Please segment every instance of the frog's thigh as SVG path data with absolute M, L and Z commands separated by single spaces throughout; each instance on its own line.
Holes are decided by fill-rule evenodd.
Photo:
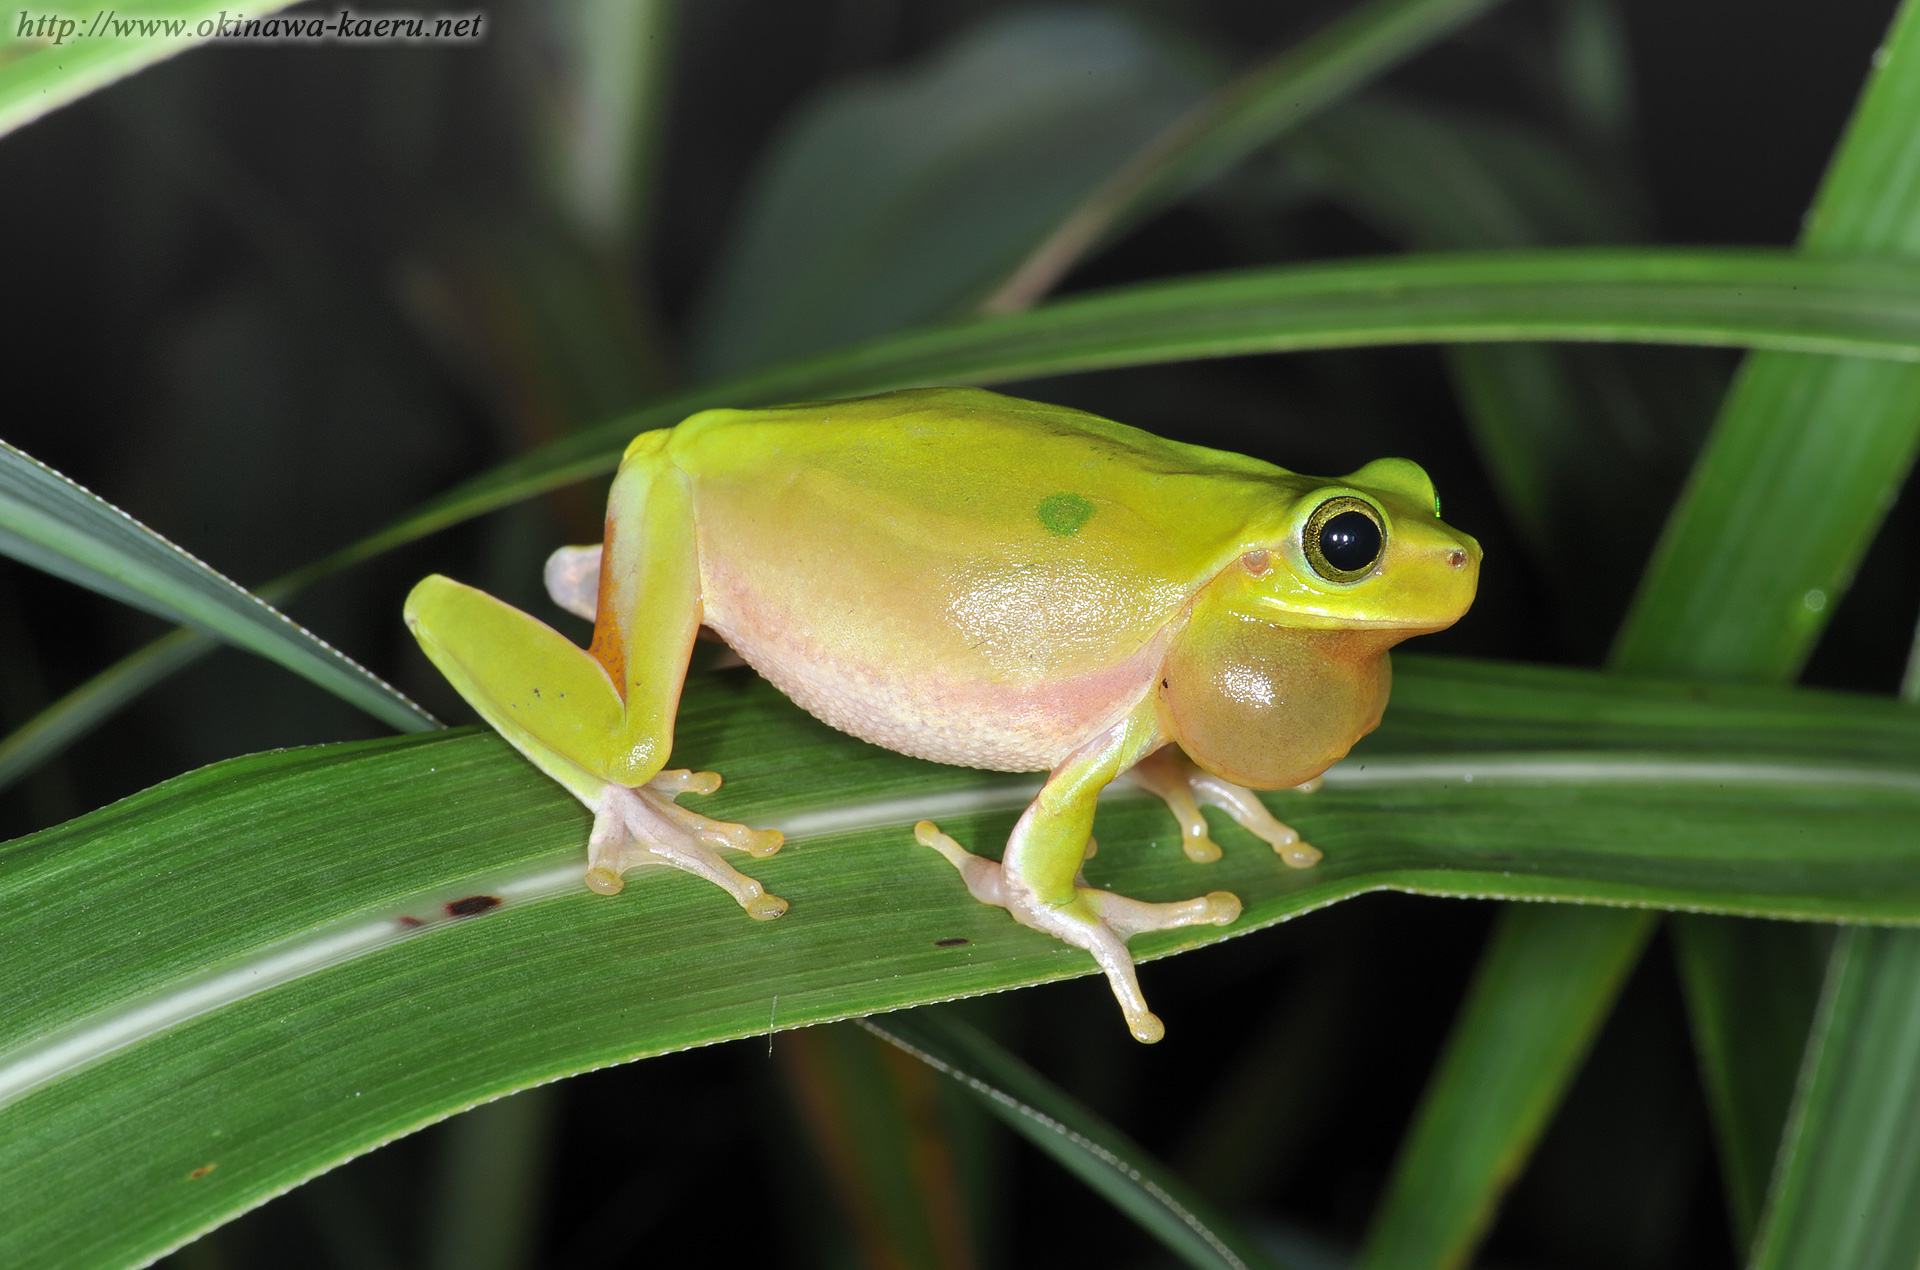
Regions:
M 1267 842 L 1289 867 L 1306 868 L 1318 863 L 1323 853 L 1301 839 L 1297 831 L 1273 817 L 1255 792 L 1202 771 L 1171 744 L 1141 761 L 1127 775 L 1139 785 L 1162 799 L 1182 826 L 1183 846 L 1189 858 L 1202 863 L 1219 859 L 1221 850 L 1209 837 L 1207 824 L 1198 807 L 1202 804 L 1219 808 L 1242 827 Z
M 983 902 L 1006 907 L 1017 921 L 1090 952 L 1107 976 L 1135 1039 L 1150 1043 L 1164 1036 L 1164 1027 L 1146 1005 L 1125 941 L 1138 933 L 1203 924 L 1228 925 L 1239 916 L 1241 902 L 1227 891 L 1175 903 L 1146 903 L 1086 886 L 1077 876 L 1086 854 L 1097 794 L 1129 757 L 1129 724 L 1123 723 L 1057 768 L 1015 827 L 1001 864 L 973 855 L 928 821 L 915 826 L 917 840 L 941 852 L 961 873 L 971 893 Z
M 691 651 L 701 622 L 702 602 L 696 526 L 688 477 L 666 458 L 663 433 L 648 433 L 635 440 L 610 489 L 591 651 L 624 698 L 625 708 L 616 745 L 620 755 L 608 778 L 638 786 L 660 769 L 671 749 L 674 721 Z

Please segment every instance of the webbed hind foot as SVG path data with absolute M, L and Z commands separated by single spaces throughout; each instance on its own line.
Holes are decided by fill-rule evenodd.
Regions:
M 784 840 L 778 831 L 753 829 L 745 825 L 713 820 L 681 807 L 673 801 L 681 793 L 712 793 L 721 783 L 717 773 L 676 770 L 659 772 L 647 785 L 635 788 L 608 782 L 596 806 L 585 881 L 589 888 L 602 895 L 616 894 L 624 887 L 623 872 L 644 863 L 663 863 L 703 878 L 723 888 L 756 920 L 774 920 L 788 909 L 787 901 L 767 893 L 759 882 L 737 871 L 718 854 L 721 849 L 743 851 L 758 859 L 778 852 Z

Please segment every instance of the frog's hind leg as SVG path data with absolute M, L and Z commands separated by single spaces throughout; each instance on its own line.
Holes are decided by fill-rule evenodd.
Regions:
M 1153 1043 L 1164 1035 L 1164 1025 L 1147 1007 L 1126 942 L 1135 934 L 1198 925 L 1229 925 L 1240 915 L 1240 900 L 1224 891 L 1174 903 L 1148 903 L 1089 887 L 1078 874 L 1088 851 L 1093 814 L 1099 791 L 1138 751 L 1151 726 L 1138 717 L 1120 724 L 1057 767 L 1016 826 L 1001 863 L 974 855 L 927 820 L 915 826 L 916 839 L 941 853 L 960 872 L 971 894 L 982 902 L 1007 908 L 1017 921 L 1089 952 L 1104 971 L 1135 1039 Z
M 1322 860 L 1321 851 L 1302 840 L 1297 831 L 1273 817 L 1254 791 L 1231 783 L 1198 768 L 1170 745 L 1136 763 L 1126 776 L 1163 800 L 1181 826 L 1184 851 L 1191 860 L 1205 863 L 1219 859 L 1222 851 L 1211 839 L 1200 805 L 1214 806 L 1227 813 L 1238 825 L 1266 841 L 1289 867 L 1308 868 Z
M 761 857 L 779 849 L 780 834 L 707 819 L 674 804 L 679 793 L 710 792 L 720 781 L 713 773 L 661 772 L 673 740 L 673 723 L 701 610 L 696 539 L 686 477 L 667 461 L 657 434 L 645 434 L 631 448 L 610 495 L 593 646 L 586 651 L 544 623 L 476 589 L 436 576 L 422 581 L 408 598 L 405 618 L 429 657 L 469 703 L 506 739 L 595 813 L 588 884 L 604 894 L 619 891 L 621 872 L 647 860 L 671 864 L 721 885 L 756 918 L 776 917 L 786 906 L 723 861 L 717 849 L 740 849 Z

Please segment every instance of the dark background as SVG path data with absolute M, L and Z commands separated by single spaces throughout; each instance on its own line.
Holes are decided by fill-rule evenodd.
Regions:
M 589 418 L 536 420 L 505 410 L 407 300 L 409 279 L 509 227 L 538 222 L 525 103 L 541 54 L 525 14 L 505 7 L 481 46 L 420 49 L 213 49 L 193 52 L 0 140 L 0 433 L 249 585 L 355 539 L 458 480 Z M 1250 1219 L 1350 1247 L 1357 1241 L 1485 934 L 1487 905 L 1377 896 L 1144 971 L 1149 995 L 1178 1003 L 1173 1040 L 1149 1052 L 1127 1041 L 1096 978 L 996 1000 L 989 1020 L 1024 1056 L 1165 1157 L 1184 1158 L 1231 1073 L 1265 1070 L 1307 1092 L 1277 1125 L 1258 1186 L 1240 1200 Z M 1401 452 L 1429 467 L 1456 523 L 1488 546 L 1482 598 L 1463 624 L 1424 646 L 1457 654 L 1596 664 L 1715 397 L 1675 390 L 1672 456 L 1619 505 L 1618 551 L 1573 578 L 1603 598 L 1598 612 L 1557 608 L 1569 567 L 1529 554 L 1483 473 L 1437 352 L 1391 349 L 1177 365 L 1011 386 L 1179 437 L 1253 452 L 1299 470 L 1340 472 Z M 551 1102 L 539 1264 L 855 1264 L 774 1054 L 762 1040 L 655 1060 L 570 1081 Z M 1648 237 L 1677 244 L 1790 244 L 1893 6 L 1883 0 L 1634 0 L 1623 5 L 1636 97 L 1617 178 L 1645 208 Z M 756 165 L 792 108 L 836 80 L 913 62 L 1009 4 L 947 0 L 699 0 L 681 14 L 649 252 L 633 269 L 664 364 L 639 373 L 660 388 Z M 1670 956 L 1655 945 L 1498 1223 L 1488 1265 L 1653 1267 L 1732 1264 L 1712 1150 Z M 377 725 L 274 667 L 225 651 L 190 669 L 0 798 L 0 831 L 26 833 L 206 762 L 255 749 L 378 734 Z M 556 496 L 397 552 L 302 597 L 294 615 L 452 720 L 469 718 L 413 649 L 397 618 L 405 588 L 432 568 L 528 596 L 546 550 L 594 534 L 592 496 Z M 382 1151 L 233 1225 L 180 1257 L 199 1265 L 428 1264 L 422 1216 L 452 1139 L 437 1129 Z M 1325 199 L 1273 210 L 1258 236 L 1204 197 L 1159 215 L 1074 272 L 1067 290 L 1269 261 L 1390 251 L 1398 245 Z M 164 628 L 57 581 L 0 561 L 0 723 L 11 727 Z M 1155 1262 L 1152 1241 L 1048 1162 L 1008 1139 L 986 1147 L 984 1262 L 1015 1265 Z M 1557 8 L 1519 0 L 1389 78 L 1408 98 L 1566 129 L 1529 70 Z M 1911 495 L 1894 512 L 1808 671 L 1811 682 L 1880 692 L 1898 682 L 1920 601 Z M 1234 66 L 1276 49 L 1344 6 L 1199 0 L 1134 6 Z M 1649 382 L 1722 384 L 1735 358 L 1715 351 L 1646 352 Z

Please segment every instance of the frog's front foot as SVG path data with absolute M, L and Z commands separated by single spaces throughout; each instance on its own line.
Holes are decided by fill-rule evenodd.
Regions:
M 957 868 L 972 895 L 983 903 L 1006 908 L 1018 922 L 1090 952 L 1107 976 L 1134 1038 L 1148 1044 L 1162 1039 L 1166 1028 L 1147 1007 L 1126 942 L 1136 934 L 1205 924 L 1225 927 L 1237 919 L 1243 906 L 1235 894 L 1219 891 L 1177 903 L 1147 903 L 1076 883 L 1072 901 L 1049 906 L 1007 874 L 1000 863 L 972 854 L 928 820 L 915 824 L 915 837 L 921 844 L 933 848 Z
M 1214 806 L 1226 812 L 1237 824 L 1269 843 L 1286 864 L 1295 868 L 1309 868 L 1323 859 L 1321 851 L 1302 840 L 1297 832 L 1272 816 L 1253 790 L 1230 783 L 1199 768 L 1170 745 L 1137 763 L 1127 775 L 1137 784 L 1162 799 L 1181 826 L 1183 846 L 1188 857 L 1197 862 L 1211 862 L 1221 858 L 1221 848 L 1211 840 L 1200 804 Z M 1306 793 L 1319 786 L 1317 779 L 1301 787 Z
M 623 872 L 644 863 L 664 863 L 702 877 L 726 890 L 755 920 L 772 920 L 787 911 L 787 901 L 767 893 L 759 882 L 738 872 L 720 856 L 719 849 L 739 850 L 761 859 L 778 851 L 783 842 L 780 832 L 713 820 L 678 806 L 674 800 L 681 793 L 711 793 L 721 782 L 715 772 L 663 771 L 644 787 L 607 783 L 596 806 L 585 880 L 589 888 L 602 895 L 617 894 L 623 887 Z

